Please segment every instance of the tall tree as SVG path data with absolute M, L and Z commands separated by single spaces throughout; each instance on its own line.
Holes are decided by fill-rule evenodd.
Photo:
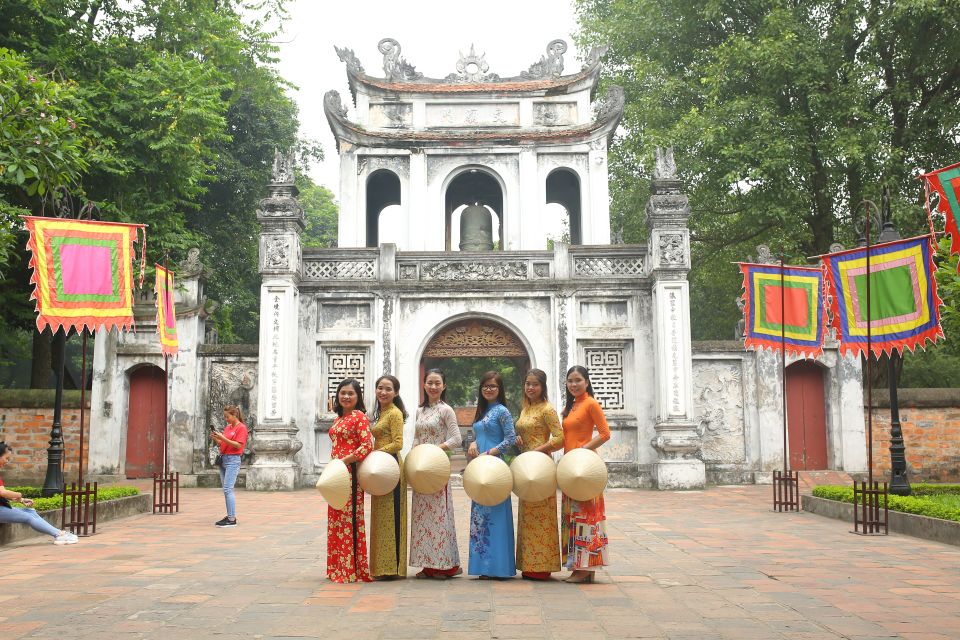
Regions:
M 747 258 L 758 244 L 766 242 L 795 262 L 828 250 L 832 242 L 852 243 L 857 236 L 854 222 L 859 203 L 867 197 L 879 202 L 883 187 L 891 189 L 893 213 L 903 235 L 924 229 L 918 173 L 960 159 L 960 3 L 919 0 L 879 0 L 836 1 L 752 0 L 748 2 L 679 0 L 577 0 L 581 47 L 608 42 L 608 82 L 624 85 L 628 97 L 622 132 L 611 152 L 614 225 L 622 225 L 627 242 L 645 239 L 642 216 L 654 146 L 674 145 L 678 169 L 691 194 L 693 255 L 692 306 L 705 310 L 692 319 L 695 338 L 730 338 L 736 322 L 739 278 L 728 262 Z
M 0 46 L 18 52 L 42 77 L 63 81 L 71 87 L 89 139 L 81 155 L 85 164 L 72 181 L 60 180 L 54 190 L 69 197 L 56 200 L 74 212 L 91 202 L 97 215 L 108 220 L 149 222 L 150 258 L 178 260 L 192 246 L 200 246 L 212 273 L 207 293 L 222 301 L 223 316 L 232 318 L 229 330 L 220 332 L 226 339 L 256 341 L 258 299 L 256 205 L 265 192 L 275 148 L 298 148 L 302 162 L 321 157 L 318 145 L 298 139 L 297 109 L 285 92 L 287 85 L 271 67 L 276 48 L 271 39 L 284 17 L 284 0 L 142 0 L 133 3 L 111 0 L 5 0 L 0 17 Z M 26 325 L 31 319 L 18 310 L 3 308 L 4 319 Z M 9 181 L 0 182 L 0 198 L 17 195 Z M 7 259 L 22 263 L 22 254 Z M 14 283 L 21 292 L 26 290 L 24 283 Z

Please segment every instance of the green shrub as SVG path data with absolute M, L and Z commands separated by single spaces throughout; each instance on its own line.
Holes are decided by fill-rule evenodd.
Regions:
M 29 498 L 34 500 L 33 508 L 39 512 L 61 508 L 63 504 L 63 494 L 50 497 L 40 497 L 42 489 L 35 487 L 7 487 L 8 490 L 19 492 L 25 498 Z M 117 486 L 113 487 L 97 488 L 97 502 L 103 502 L 140 494 L 139 489 L 131 486 Z M 16 508 L 24 505 L 16 504 Z
M 960 495 L 960 485 L 944 485 L 918 484 L 910 486 L 915 495 L 905 496 L 889 495 L 888 506 L 889 510 L 960 522 L 960 499 L 953 498 Z M 814 488 L 813 495 L 821 498 L 848 503 L 853 503 L 853 488 L 846 486 L 825 485 Z

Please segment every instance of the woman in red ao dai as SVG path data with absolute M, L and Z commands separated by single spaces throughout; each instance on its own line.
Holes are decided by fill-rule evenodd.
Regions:
M 351 476 L 352 485 L 350 501 L 341 511 L 328 506 L 327 557 L 327 576 L 331 581 L 341 583 L 370 581 L 364 520 L 364 494 L 357 481 L 357 463 L 363 460 L 373 449 L 373 442 L 359 382 L 351 377 L 341 382 L 337 390 L 333 407 L 338 417 L 329 431 L 332 447 L 332 457 L 340 459 L 346 464 Z

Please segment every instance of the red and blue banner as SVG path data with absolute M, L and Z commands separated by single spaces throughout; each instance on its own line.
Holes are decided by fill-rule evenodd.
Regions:
M 747 349 L 761 350 L 767 348 L 778 352 L 782 347 L 787 353 L 806 358 L 815 358 L 822 353 L 825 322 L 825 311 L 822 295 L 823 274 L 821 269 L 815 268 L 761 264 L 738 263 L 743 274 L 745 330 L 745 345 Z
M 65 332 L 117 328 L 126 329 L 133 327 L 132 292 L 134 279 L 132 268 L 135 253 L 133 245 L 145 225 L 82 221 L 67 219 L 23 216 L 30 236 L 26 248 L 30 251 L 31 283 L 34 288 L 30 298 L 36 300 L 38 330 L 43 331 L 48 325 L 54 332 L 62 327 Z
M 960 254 L 960 228 L 958 228 L 958 219 L 960 219 L 960 163 L 958 163 L 920 176 L 925 182 L 927 190 L 927 210 L 929 216 L 929 193 L 931 189 L 939 195 L 939 210 L 945 215 L 945 233 L 951 235 L 950 254 Z
M 175 355 L 178 351 L 178 340 L 176 326 L 176 316 L 174 300 L 175 290 L 173 273 L 160 265 L 155 265 L 156 276 L 155 283 L 157 310 L 157 326 L 161 347 L 161 352 L 166 356 Z
M 867 350 L 868 319 L 870 335 L 870 350 L 875 355 L 908 349 L 912 351 L 918 346 L 924 347 L 927 340 L 933 342 L 944 337 L 938 312 L 941 304 L 933 274 L 935 268 L 930 236 L 907 239 L 870 246 L 869 285 L 869 305 L 867 294 L 867 252 L 863 247 L 822 256 L 826 286 L 826 295 L 830 301 L 831 323 L 835 329 L 842 353 L 864 354 Z

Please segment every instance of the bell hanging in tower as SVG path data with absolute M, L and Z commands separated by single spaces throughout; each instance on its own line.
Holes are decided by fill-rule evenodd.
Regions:
M 459 247 L 461 251 L 491 251 L 493 247 L 492 226 L 492 218 L 489 210 L 477 202 L 463 209 L 460 218 L 460 240 Z

